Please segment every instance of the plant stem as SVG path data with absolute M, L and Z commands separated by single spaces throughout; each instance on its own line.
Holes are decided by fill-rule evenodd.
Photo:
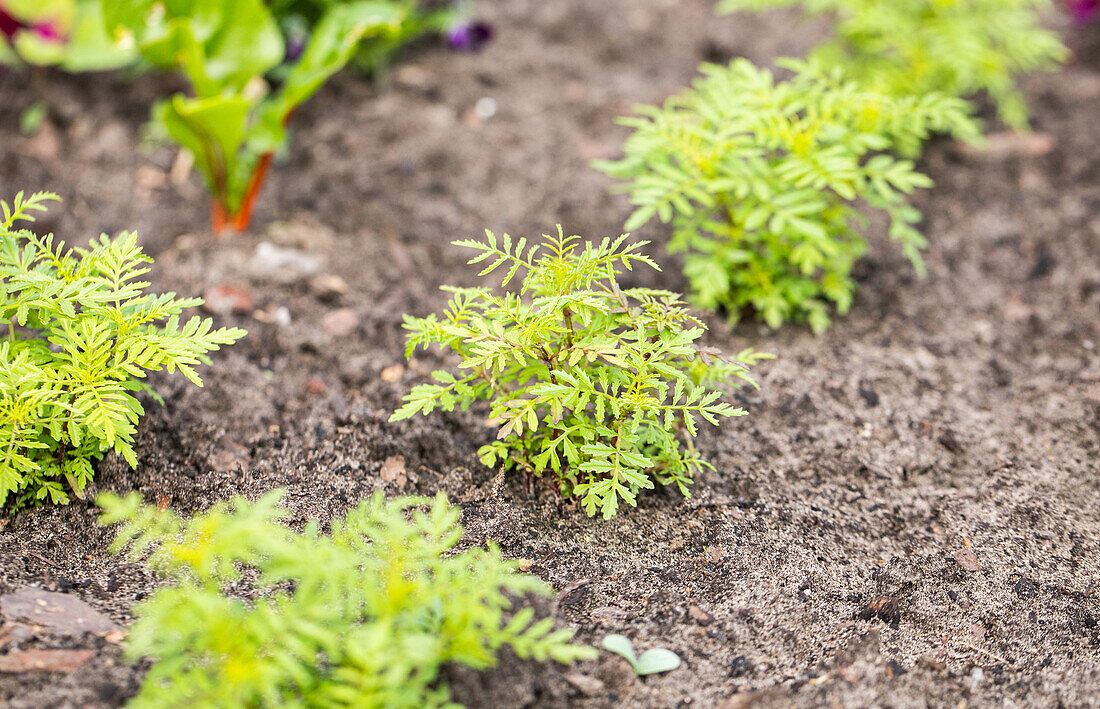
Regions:
M 251 176 L 247 190 L 241 204 L 236 213 L 231 216 L 230 223 L 233 229 L 239 232 L 245 231 L 250 224 L 256 200 L 265 179 L 273 158 L 273 153 L 269 152 L 262 154 Z
M 269 169 L 274 157 L 274 152 L 270 151 L 261 155 L 250 177 L 249 183 L 241 203 L 234 214 L 229 215 L 229 225 L 237 232 L 244 232 L 250 225 L 256 200 L 264 182 Z M 287 126 L 297 111 L 297 106 L 287 112 L 282 121 L 283 127 Z
M 568 330 L 566 337 L 566 345 L 567 349 L 571 349 L 573 345 L 575 333 L 572 320 L 572 314 L 570 309 L 567 305 L 563 310 L 563 317 Z
M 222 234 L 228 225 L 228 220 L 225 205 L 217 198 L 213 198 L 211 202 L 211 219 L 212 229 L 215 234 Z

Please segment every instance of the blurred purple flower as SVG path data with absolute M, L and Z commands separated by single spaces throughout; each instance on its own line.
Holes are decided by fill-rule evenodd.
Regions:
M 1100 17 L 1100 0 L 1066 0 L 1067 9 L 1074 20 L 1080 23 L 1088 23 Z
M 453 50 L 465 52 L 476 52 L 481 50 L 483 46 L 489 42 L 494 35 L 494 27 L 483 21 L 470 20 L 452 26 L 446 33 L 447 41 Z
M 64 36 L 52 22 L 39 22 L 31 25 L 30 30 L 38 35 L 41 39 L 49 41 L 64 41 Z
M 298 60 L 304 52 L 306 45 L 307 37 L 303 36 L 289 36 L 286 41 L 286 45 L 284 61 L 287 63 L 292 63 Z
M 6 39 L 10 41 L 18 31 L 24 28 L 24 24 L 5 11 L 1 6 L 0 8 L 0 33 Z
M 10 42 L 19 31 L 29 30 L 42 39 L 48 41 L 62 41 L 66 38 L 52 21 L 43 21 L 32 23 L 28 23 L 15 17 L 5 10 L 1 1 L 0 4 L 0 33 Z

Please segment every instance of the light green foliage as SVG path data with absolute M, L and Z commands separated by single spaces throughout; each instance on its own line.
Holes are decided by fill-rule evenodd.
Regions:
M 0 34 L 0 65 L 9 64 L 53 65 L 71 72 L 99 71 L 120 68 L 133 62 L 136 57 L 132 47 L 112 39 L 104 29 L 102 3 L 109 0 L 3 0 L 0 7 L 23 26 L 9 42 Z
M 642 653 L 640 657 L 636 655 L 632 643 L 627 637 L 617 634 L 613 634 L 605 637 L 601 645 L 605 650 L 619 655 L 627 661 L 636 675 L 641 676 L 652 674 L 667 672 L 678 668 L 681 664 L 680 657 L 670 650 L 663 648 L 652 648 Z
M 1000 118 L 1012 128 L 1026 129 L 1028 112 L 1025 102 L 1016 85 L 1018 76 L 1024 72 L 1054 70 L 1069 54 L 1057 34 L 1040 26 L 1040 11 L 1050 6 L 1049 0 L 723 0 L 719 5 L 720 11 L 756 10 L 799 5 L 811 14 L 828 13 L 835 18 L 835 37 L 816 48 L 809 59 L 844 69 L 847 76 L 863 83 L 866 87 L 894 95 L 922 95 L 936 91 L 963 98 L 986 91 L 996 104 Z
M 705 327 L 684 308 L 677 293 L 642 288 L 620 289 L 616 276 L 638 263 L 657 268 L 640 250 L 646 242 L 627 244 L 625 236 L 595 244 L 564 236 L 559 226 L 558 235 L 535 244 L 487 233 L 487 239 L 454 242 L 479 252 L 469 263 L 488 263 L 480 275 L 505 270 L 504 287 L 517 277 L 521 285 L 499 297 L 487 288 L 445 288 L 455 295 L 442 317 L 405 317 L 410 357 L 417 347 L 438 344 L 461 356 L 460 373 L 434 372 L 435 383 L 417 385 L 390 419 L 396 421 L 439 408 L 449 411 L 481 399 L 491 401 L 491 423 L 499 427 L 496 441 L 480 448 L 480 459 L 488 466 L 518 467 L 538 476 L 550 470 L 564 495 L 578 497 L 589 516 L 600 510 L 606 520 L 615 514 L 621 501 L 634 505 L 637 492 L 658 483 L 676 485 L 686 495 L 694 474 L 706 465 L 689 442 L 697 432 L 697 417 L 716 425 L 720 417 L 745 414 L 724 401 L 718 385 L 730 379 L 750 383 L 747 366 L 762 356 L 745 350 L 735 362 L 696 344 Z
M 460 13 L 451 3 L 427 2 L 420 0 L 383 0 L 387 4 L 394 6 L 398 14 L 398 24 L 387 34 L 368 37 L 362 41 L 351 62 L 354 67 L 366 73 L 373 74 L 385 68 L 402 47 L 424 36 L 443 32 L 459 19 Z M 288 38 L 294 35 L 306 36 L 325 13 L 346 0 L 269 0 L 268 5 L 278 20 Z
M 30 221 L 54 195 L 40 192 L 25 198 L 20 192 L 11 205 L 0 201 L 0 274 L 0 320 L 6 325 L 7 335 L 0 343 L 0 503 L 19 507 L 49 500 L 57 504 L 69 501 L 67 489 L 80 497 L 93 475 L 92 462 L 113 449 L 136 467 L 133 436 L 137 422 L 144 411 L 134 393 L 147 390 L 146 371 L 177 370 L 198 386 L 203 385 L 194 369 L 208 353 L 245 335 L 240 329 L 212 329 L 210 319 L 180 320 L 182 310 L 201 304 L 202 299 L 144 294 L 148 283 L 139 280 L 151 259 L 143 254 L 133 233 L 94 239 L 88 249 L 64 249 L 64 243 L 13 227 L 18 220 Z
M 171 137 L 192 152 L 215 200 L 215 213 L 239 228 L 247 226 L 250 203 L 263 178 L 264 161 L 285 142 L 285 126 L 293 110 L 319 89 L 324 82 L 348 62 L 365 36 L 384 37 L 399 31 L 405 14 L 401 5 L 389 1 L 335 2 L 317 21 L 303 54 L 286 73 L 278 90 L 272 90 L 263 76 L 284 61 L 285 41 L 274 16 L 262 0 L 118 0 L 106 4 L 107 26 L 133 37 L 143 57 L 155 66 L 179 69 L 192 85 L 193 95 L 177 94 L 159 105 L 153 116 Z
M 947 131 L 975 137 L 977 130 L 964 101 L 939 94 L 894 97 L 867 90 L 820 68 L 789 60 L 779 62 L 795 73 L 788 81 L 776 81 L 771 72 L 738 58 L 727 67 L 703 65 L 704 77 L 660 107 L 640 106 L 641 116 L 621 120 L 635 130 L 625 143 L 622 160 L 596 162 L 598 168 L 623 181 L 636 209 L 625 226 L 631 231 L 655 217 L 674 227 L 670 250 L 684 252 L 685 268 L 697 304 L 709 308 L 724 307 L 734 322 L 749 308 L 773 328 L 786 321 L 807 321 L 816 332 L 829 326 L 828 302 L 843 314 L 849 309 L 854 288 L 850 268 L 865 252 L 863 204 L 886 212 L 890 219 L 889 233 L 919 270 L 924 237 L 913 227 L 922 217 L 905 195 L 932 182 L 910 163 L 884 152 L 895 149 L 914 153 L 931 132 Z
M 516 562 L 502 560 L 496 546 L 453 552 L 462 535 L 459 509 L 450 507 L 442 494 L 435 499 L 404 497 L 387 503 L 380 492 L 331 524 L 331 535 L 323 535 L 314 521 L 299 535 L 279 523 L 288 514 L 277 506 L 283 492 L 274 490 L 254 503 L 238 497 L 190 520 L 142 504 L 136 492 L 125 498 L 100 496 L 104 525 L 124 521 L 113 547 L 116 552 L 130 544 L 130 554 L 175 581 L 136 607 L 128 643 L 129 657 L 154 659 L 142 688 L 130 707 L 345 707 L 391 709 L 455 706 L 438 680 L 441 665 L 452 662 L 480 669 L 494 665 L 496 650 L 507 644 L 521 657 L 566 663 L 595 656 L 594 649 L 570 644 L 572 629 L 553 630 L 552 618 L 533 621 L 533 609 L 524 608 L 504 622 L 510 594 L 549 593 L 538 579 L 515 572 Z M 247 602 L 222 591 L 229 587 L 255 598 Z
M 48 110 L 46 104 L 40 102 L 36 102 L 27 107 L 20 115 L 20 130 L 24 135 L 31 136 L 37 133 L 47 116 Z

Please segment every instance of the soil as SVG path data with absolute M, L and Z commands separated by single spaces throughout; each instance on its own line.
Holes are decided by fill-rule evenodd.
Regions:
M 453 240 L 491 229 L 532 236 L 555 228 L 595 237 L 618 233 L 630 207 L 587 162 L 614 155 L 626 132 L 612 121 L 637 102 L 657 102 L 692 79 L 698 61 L 800 53 L 816 31 L 787 14 L 715 19 L 704 0 L 511 0 L 478 8 L 499 32 L 482 54 L 457 56 L 431 45 L 415 50 L 380 84 L 342 75 L 297 115 L 289 156 L 271 174 L 250 233 L 220 239 L 209 234 L 204 193 L 196 175 L 180 179 L 173 150 L 145 144 L 142 129 L 151 102 L 174 84 L 163 77 L 0 74 L 0 191 L 53 188 L 67 199 L 41 225 L 72 241 L 134 228 L 156 260 L 154 288 L 198 295 L 220 287 L 246 302 L 217 320 L 249 329 L 248 338 L 216 356 L 200 390 L 172 376 L 154 378 L 168 405 L 151 407 L 139 430 L 137 471 L 114 457 L 102 462 L 92 492 L 131 490 L 190 513 L 228 496 L 284 487 L 296 521 L 330 518 L 373 490 L 429 493 L 442 489 L 463 506 L 469 544 L 492 539 L 559 591 L 555 599 L 535 602 L 589 644 L 617 631 L 642 648 L 666 646 L 684 658 L 680 670 L 639 680 L 614 655 L 568 668 L 503 659 L 484 674 L 456 668 L 447 673 L 457 699 L 471 707 L 1100 706 L 1100 343 L 1100 50 L 1078 29 L 1079 59 L 1061 72 L 1026 81 L 1036 131 L 1050 141 L 1012 141 L 983 156 L 942 141 L 931 146 L 922 165 L 938 184 L 916 198 L 930 242 L 925 280 L 879 235 L 861 267 L 853 311 L 820 338 L 797 326 L 769 332 L 750 322 L 734 329 L 712 316 L 708 343 L 734 351 L 750 345 L 780 355 L 756 369 L 761 389 L 737 395 L 750 414 L 703 433 L 699 446 L 717 469 L 700 477 L 689 500 L 667 490 L 646 494 L 610 523 L 591 519 L 543 486 L 511 478 L 498 494 L 474 451 L 492 436 L 479 411 L 389 425 L 386 418 L 408 388 L 446 361 L 431 352 L 404 363 L 401 313 L 432 313 L 446 301 L 439 284 L 475 282 Z M 73 593 L 121 624 L 159 582 L 140 567 L 110 555 L 92 503 L 78 501 L 0 519 L 0 595 L 28 585 Z M 15 708 L 119 706 L 138 689 L 142 673 L 108 640 L 41 637 L 22 646 L 93 649 L 93 659 L 72 674 L 0 674 L 0 703 Z M 18 109 L 43 100 L 50 116 L 36 137 L 18 136 Z M 666 270 L 638 279 L 683 290 L 675 259 L 656 250 Z M 404 456 L 407 476 L 385 483 L 379 469 L 389 457 Z M 667 232 L 652 225 L 636 235 L 662 243 Z M 274 269 L 272 255 L 293 254 L 290 265 Z

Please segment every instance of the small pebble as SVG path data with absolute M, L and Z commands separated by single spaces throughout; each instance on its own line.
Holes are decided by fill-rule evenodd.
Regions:
M 326 314 L 321 321 L 322 328 L 329 333 L 338 336 L 346 336 L 355 331 L 359 324 L 359 318 L 355 311 L 349 308 L 342 308 L 332 311 Z
M 482 120 L 487 120 L 495 116 L 498 109 L 498 105 L 495 99 L 488 97 L 483 97 L 476 102 L 475 109 L 475 113 L 478 118 Z
M 221 315 L 249 313 L 253 308 L 253 300 L 250 292 L 244 287 L 233 284 L 218 284 L 206 289 L 203 295 L 204 301 L 203 309 L 211 313 Z
M 712 623 L 714 619 L 713 615 L 696 605 L 691 605 L 688 610 L 690 617 L 698 623 L 699 625 L 706 626 Z
M 981 568 L 980 563 L 977 556 L 973 550 L 967 547 L 963 547 L 954 552 L 954 559 L 964 571 L 973 572 L 978 572 Z

